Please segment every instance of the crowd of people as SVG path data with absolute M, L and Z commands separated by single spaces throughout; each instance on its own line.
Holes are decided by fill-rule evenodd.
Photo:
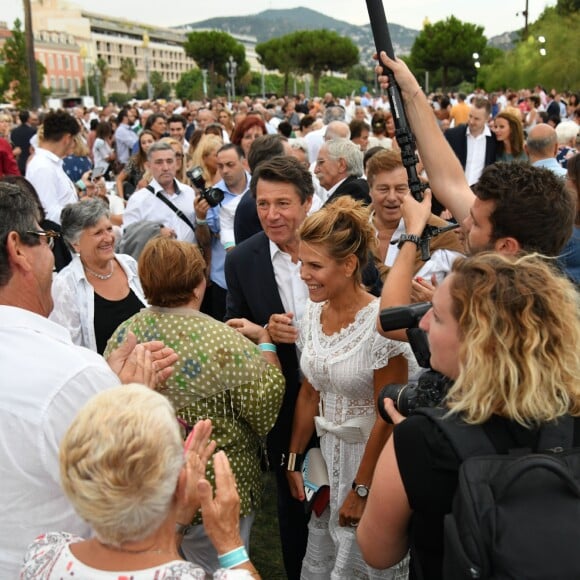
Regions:
M 388 398 L 384 406 L 396 427 L 383 421 L 375 403 L 383 385 L 416 380 L 420 370 L 404 329 L 383 330 L 380 310 L 414 303 L 433 302 L 420 324 L 431 350 L 431 367 L 454 382 L 441 405 L 461 421 L 507 432 L 511 447 L 536 447 L 542 423 L 580 414 L 578 350 L 565 345 L 579 337 L 580 232 L 579 139 L 580 113 L 576 95 L 543 91 L 425 95 L 406 65 L 381 56 L 397 78 L 418 149 L 418 175 L 430 183 L 421 202 L 411 195 L 394 120 L 385 97 L 287 98 L 129 103 L 125 106 L 0 115 L 0 364 L 3 369 L 0 450 L 4 516 L 0 522 L 0 576 L 54 579 L 73 572 L 76 578 L 259 578 L 249 554 L 252 527 L 262 499 L 262 469 L 275 472 L 278 523 L 285 575 L 289 580 L 442 578 L 443 518 L 450 511 L 461 461 L 436 425 L 422 416 L 405 418 Z M 305 510 L 306 488 L 302 470 L 308 451 L 319 446 L 328 476 L 328 502 L 318 511 Z M 425 232 L 429 232 L 429 260 L 425 260 Z M 383 90 L 389 81 L 378 69 Z

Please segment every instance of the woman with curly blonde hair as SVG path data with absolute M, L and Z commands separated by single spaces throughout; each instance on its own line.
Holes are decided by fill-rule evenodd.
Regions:
M 300 229 L 299 258 L 301 262 L 301 277 L 308 287 L 309 298 L 301 323 L 297 345 L 301 352 L 300 366 L 305 378 L 300 389 L 296 405 L 288 455 L 302 456 L 315 429 L 320 437 L 320 447 L 327 466 L 330 485 L 330 502 L 323 512 L 312 513 L 309 523 L 308 544 L 302 566 L 302 579 L 402 579 L 407 577 L 406 561 L 386 571 L 375 570 L 364 562 L 357 544 L 355 531 L 365 507 L 369 488 L 377 459 L 391 431 L 390 427 L 377 416 L 375 401 L 381 386 L 391 383 L 405 383 L 415 364 L 408 345 L 382 337 L 375 328 L 380 301 L 362 287 L 361 276 L 370 251 L 376 243 L 375 231 L 370 222 L 368 208 L 346 195 L 307 217 Z M 305 500 L 304 483 L 298 459 L 294 465 L 288 464 L 287 475 L 292 495 L 299 500 Z
M 448 417 L 461 420 L 468 431 L 470 425 L 480 425 L 499 455 L 520 448 L 538 450 L 541 426 L 569 415 L 574 418 L 573 446 L 580 446 L 580 352 L 577 347 L 580 340 L 580 305 L 574 286 L 539 255 L 512 257 L 494 253 L 483 253 L 470 258 L 456 260 L 451 273 L 436 290 L 431 307 L 419 325 L 428 335 L 432 367 L 454 381 L 443 404 L 449 409 Z M 443 520 L 451 511 L 461 460 L 439 426 L 423 415 L 413 415 L 404 420 L 389 399 L 384 406 L 397 426 L 379 458 L 367 507 L 359 529 L 358 540 L 366 561 L 379 568 L 391 566 L 405 556 L 413 537 L 412 570 L 422 570 L 424 580 L 442 579 L 443 551 Z

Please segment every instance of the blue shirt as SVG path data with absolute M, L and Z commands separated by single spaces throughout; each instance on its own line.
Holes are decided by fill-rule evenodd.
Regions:
M 568 171 L 560 165 L 555 158 L 549 158 L 534 162 L 532 167 L 544 168 L 549 170 L 559 177 L 565 178 Z
M 209 208 L 206 218 L 208 222 L 208 226 L 212 234 L 211 249 L 210 280 L 226 290 L 227 288 L 224 269 L 226 251 L 221 243 L 220 234 L 219 206 Z M 249 187 L 251 176 L 246 172 L 246 188 L 243 193 L 237 194 L 231 193 L 223 180 L 219 181 L 214 187 L 220 189 L 224 192 L 224 199 L 221 205 L 226 205 L 243 194 Z

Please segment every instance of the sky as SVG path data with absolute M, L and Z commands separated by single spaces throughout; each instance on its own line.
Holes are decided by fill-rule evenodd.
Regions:
M 82 8 L 114 17 L 127 18 L 147 24 L 171 26 L 200 21 L 213 17 L 242 16 L 258 13 L 267 9 L 282 9 L 304 6 L 341 20 L 360 25 L 369 23 L 365 0 L 222 0 L 218 2 L 209 2 L 202 0 L 194 0 L 177 5 L 169 5 L 167 11 L 163 12 L 163 4 L 140 0 L 74 0 Z M 482 25 L 487 38 L 523 27 L 525 18 L 520 14 L 525 10 L 526 0 L 488 0 L 483 3 L 470 0 L 383 0 L 386 16 L 389 22 L 420 30 L 426 17 L 433 23 L 453 15 L 460 20 Z M 16 16 L 23 19 L 22 2 L 17 0 L 5 0 L 0 16 L 11 27 Z M 536 20 L 546 6 L 556 5 L 556 0 L 528 0 L 529 22 Z

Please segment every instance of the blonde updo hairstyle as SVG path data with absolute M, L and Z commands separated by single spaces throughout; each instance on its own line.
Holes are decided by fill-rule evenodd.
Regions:
M 333 259 L 338 262 L 343 262 L 349 255 L 354 255 L 358 261 L 353 274 L 354 281 L 359 284 L 362 282 L 362 273 L 369 259 L 369 252 L 373 252 L 377 244 L 375 232 L 369 220 L 369 209 L 361 202 L 355 200 L 349 196 L 342 196 L 308 216 L 299 229 L 300 240 L 309 244 L 322 245 Z
M 186 305 L 192 298 L 195 290 L 203 281 L 206 264 L 198 248 L 191 243 L 162 237 L 150 239 L 139 257 L 138 266 L 139 276 L 145 297 L 151 306 L 166 307 L 177 307 Z
M 526 426 L 532 426 L 553 420 L 566 414 L 580 415 L 580 338 L 580 310 L 578 296 L 572 284 L 557 272 L 537 254 L 511 257 L 495 253 L 483 253 L 470 258 L 459 259 L 454 263 L 450 290 L 453 314 L 459 324 L 460 340 L 459 354 L 460 366 L 459 376 L 448 394 L 447 403 L 452 412 L 462 413 L 469 423 L 484 423 L 495 413 Z
M 119 546 L 125 542 L 142 540 L 157 530 L 169 514 L 183 462 L 183 443 L 173 409 L 167 398 L 142 385 L 132 384 L 117 387 L 100 393 L 91 399 L 80 411 L 64 436 L 60 449 L 60 464 L 61 482 L 65 493 L 76 511 L 94 530 L 98 540 L 108 545 Z

